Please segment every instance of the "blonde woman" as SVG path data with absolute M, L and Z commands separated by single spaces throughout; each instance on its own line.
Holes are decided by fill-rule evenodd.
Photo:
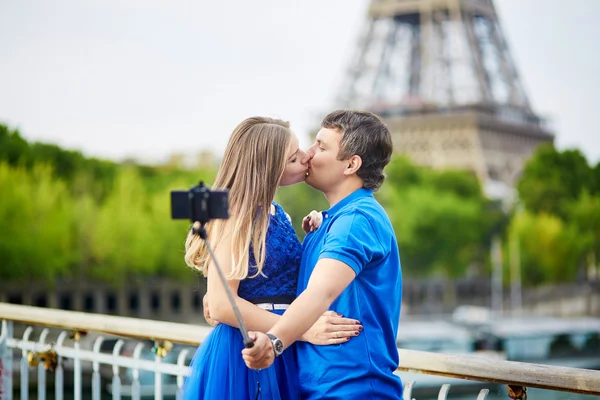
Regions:
M 248 329 L 261 332 L 270 330 L 296 295 L 299 267 L 302 255 L 302 247 L 287 215 L 273 200 L 278 187 L 305 181 L 310 157 L 298 147 L 298 140 L 286 121 L 255 116 L 245 120 L 236 127 L 228 144 L 212 189 L 229 189 L 229 220 L 212 220 L 207 226 L 208 236 L 233 293 L 237 294 L 236 300 Z M 258 371 L 248 369 L 239 355 L 243 347 L 243 339 L 238 329 L 235 316 L 203 241 L 197 236 L 190 233 L 186 241 L 186 263 L 193 268 L 200 269 L 207 278 L 207 299 L 211 317 L 220 322 L 198 350 L 191 365 L 191 372 L 184 385 L 184 399 L 300 399 L 296 355 L 294 350 L 285 352 L 270 368 Z M 357 333 L 358 321 L 329 314 L 320 319 L 304 336 L 304 340 L 320 345 L 344 343 Z

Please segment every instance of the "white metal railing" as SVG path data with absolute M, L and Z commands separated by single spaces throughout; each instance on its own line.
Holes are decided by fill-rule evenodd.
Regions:
M 164 362 L 166 354 L 172 351 L 172 342 L 198 345 L 208 334 L 211 328 L 199 326 L 151 321 L 138 319 L 58 310 L 0 303 L 0 318 L 3 322 L 0 337 L 0 400 L 10 399 L 12 391 L 13 363 L 12 358 L 13 348 L 22 351 L 17 373 L 20 377 L 20 400 L 28 399 L 29 392 L 29 376 L 32 366 L 37 370 L 37 385 L 38 399 L 45 399 L 47 370 L 54 371 L 55 399 L 60 400 L 64 399 L 65 361 L 72 361 L 72 369 L 74 400 L 81 400 L 83 365 L 91 366 L 91 388 L 92 400 L 100 400 L 102 391 L 100 371 L 102 366 L 110 367 L 111 380 L 110 389 L 113 399 L 120 399 L 122 394 L 135 400 L 147 393 L 147 385 L 142 385 L 139 372 L 146 371 L 154 373 L 153 393 L 155 399 L 162 399 L 164 389 L 163 376 L 177 377 L 175 385 L 166 385 L 173 394 L 178 392 L 189 369 L 186 363 L 191 355 L 191 349 L 182 349 L 177 352 L 174 362 Z M 154 342 L 154 359 L 142 358 L 143 350 L 148 350 L 143 342 L 136 343 L 130 355 L 121 354 L 126 342 L 125 338 L 146 339 Z M 45 326 L 36 338 L 32 338 L 33 330 L 31 326 L 27 327 L 19 338 L 14 336 L 14 322 Z M 112 340 L 109 354 L 100 350 L 107 340 L 106 334 L 124 337 L 117 340 Z M 121 374 L 124 368 L 131 370 L 131 385 L 123 385 Z M 52 343 L 48 339 L 52 327 L 62 329 Z M 101 333 L 91 341 L 85 337 L 87 332 Z
M 68 311 L 0 303 L 0 318 L 2 325 L 0 336 L 0 400 L 11 399 L 13 374 L 20 374 L 20 400 L 27 400 L 29 392 L 29 376 L 32 365 L 37 371 L 37 385 L 38 399 L 45 400 L 48 370 L 54 370 L 55 399 L 62 400 L 64 396 L 63 392 L 67 362 L 72 362 L 74 400 L 82 400 L 82 378 L 84 367 L 91 368 L 91 387 L 92 400 L 100 400 L 102 390 L 100 386 L 102 367 L 108 368 L 111 380 L 110 389 L 114 400 L 120 399 L 122 394 L 138 399 L 147 393 L 148 385 L 141 385 L 140 373 L 145 371 L 155 374 L 152 390 L 155 399 L 162 399 L 165 388 L 181 397 L 180 389 L 189 370 L 187 362 L 194 348 L 171 350 L 172 342 L 196 346 L 209 334 L 211 328 L 191 325 Z M 400 361 L 399 371 L 493 383 L 507 384 L 515 393 L 514 398 L 528 387 L 578 393 L 600 395 L 600 371 L 516 362 L 473 356 L 460 356 L 399 349 Z M 151 341 L 155 344 L 153 359 L 143 358 L 144 342 L 138 342 L 129 356 L 123 353 L 124 337 Z M 114 344 L 108 353 L 101 351 L 108 335 L 117 335 L 123 338 L 113 339 Z M 12 371 L 13 362 L 12 357 L 13 349 L 21 350 L 21 356 L 18 371 Z M 131 371 L 131 384 L 125 387 L 121 378 L 123 368 Z M 414 382 L 405 382 L 404 399 L 410 400 Z M 19 338 L 14 336 L 15 322 L 28 326 Z M 445 399 L 451 385 L 443 384 L 439 392 L 438 399 Z M 33 329 L 29 325 L 45 326 L 37 338 L 32 338 Z M 49 340 L 51 328 L 60 328 L 55 342 Z M 165 376 L 175 377 L 175 384 L 166 385 L 162 382 Z M 479 391 L 478 400 L 485 399 L 489 391 L 485 389 Z M 91 340 L 84 335 L 88 332 L 94 332 L 98 335 Z M 171 357 L 176 350 L 177 357 Z

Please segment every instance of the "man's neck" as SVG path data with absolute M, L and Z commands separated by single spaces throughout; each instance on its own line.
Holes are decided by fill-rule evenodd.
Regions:
M 337 187 L 331 190 L 323 193 L 330 205 L 330 208 L 345 198 L 359 189 L 362 188 L 363 184 L 362 180 L 358 179 L 354 180 L 354 179 L 342 183 Z

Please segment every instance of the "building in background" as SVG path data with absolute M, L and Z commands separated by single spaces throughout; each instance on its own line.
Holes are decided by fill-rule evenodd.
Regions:
M 521 173 L 525 161 L 539 144 L 553 141 L 553 135 L 545 126 L 544 122 L 532 109 L 511 56 L 492 0 L 371 0 L 365 30 L 360 37 L 356 52 L 346 73 L 337 103 L 344 107 L 370 110 L 384 117 L 392 133 L 397 150 L 410 156 L 416 163 L 437 168 L 453 168 L 466 169 L 474 172 L 492 197 L 501 197 L 515 185 Z

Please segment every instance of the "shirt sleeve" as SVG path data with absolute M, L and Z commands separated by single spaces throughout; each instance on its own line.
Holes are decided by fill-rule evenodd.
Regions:
M 367 216 L 357 211 L 352 213 L 342 215 L 336 218 L 332 223 L 326 235 L 325 241 L 318 259 L 327 258 L 334 259 L 343 262 L 353 269 L 357 275 L 371 262 L 379 260 L 383 257 L 385 252 L 370 221 Z

